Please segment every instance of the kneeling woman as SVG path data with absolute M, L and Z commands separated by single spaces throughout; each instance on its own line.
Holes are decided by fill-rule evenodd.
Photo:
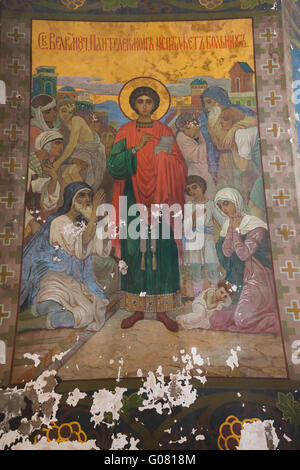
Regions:
M 271 333 L 276 334 L 280 333 L 280 327 L 270 255 L 270 247 L 268 229 L 266 223 L 257 217 L 245 214 L 242 195 L 234 188 L 224 188 L 215 195 L 215 202 L 222 211 L 228 218 L 222 228 L 217 245 L 217 250 L 220 263 L 226 271 L 226 280 L 237 286 L 236 296 L 230 309 L 214 313 L 211 318 L 211 325 L 213 329 L 254 333 Z

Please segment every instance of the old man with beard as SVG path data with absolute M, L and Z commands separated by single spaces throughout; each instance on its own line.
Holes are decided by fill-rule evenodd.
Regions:
M 257 125 L 257 114 L 249 108 L 239 105 L 235 105 L 231 103 L 228 94 L 225 89 L 215 86 L 211 86 L 206 89 L 201 96 L 204 112 L 199 118 L 201 125 L 201 130 L 205 138 L 207 145 L 207 156 L 208 168 L 215 180 L 217 189 L 226 186 L 231 183 L 230 179 L 227 175 L 231 175 L 231 168 L 228 168 L 231 164 L 231 149 L 236 130 L 243 129 Z M 222 128 L 220 116 L 223 109 L 228 107 L 238 108 L 243 111 L 245 115 L 243 119 L 235 123 L 229 131 Z
M 20 304 L 21 310 L 18 326 L 19 331 L 34 329 L 51 329 L 63 327 L 85 328 L 95 331 L 100 330 L 105 322 L 105 313 L 108 300 L 97 283 L 93 270 L 92 256 L 108 257 L 111 250 L 111 241 L 99 239 L 96 234 L 97 208 L 104 200 L 105 194 L 101 189 L 94 195 L 90 186 L 82 182 L 74 182 L 66 187 L 64 193 L 64 204 L 57 212 L 48 218 L 46 222 L 26 246 L 24 250 Z

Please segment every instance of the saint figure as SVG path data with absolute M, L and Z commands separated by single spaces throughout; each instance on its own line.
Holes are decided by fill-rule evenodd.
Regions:
M 157 320 L 163 322 L 170 331 L 178 331 L 178 324 L 166 314 L 178 306 L 180 301 L 179 258 L 182 251 L 181 239 L 174 237 L 174 225 L 177 214 L 172 214 L 168 221 L 161 214 L 155 219 L 157 223 L 152 223 L 153 208 L 163 205 L 174 206 L 183 210 L 187 168 L 183 157 L 171 129 L 154 118 L 166 104 L 166 88 L 155 79 L 145 79 L 141 77 L 131 81 L 122 88 L 120 96 L 120 105 L 124 113 L 123 101 L 129 102 L 131 112 L 126 115 L 133 120 L 120 128 L 116 136 L 112 150 L 108 160 L 108 169 L 114 180 L 113 202 L 119 231 L 113 242 L 117 255 L 128 268 L 121 277 L 121 306 L 133 313 L 121 323 L 122 328 L 130 328 L 139 320 L 144 319 L 145 312 L 155 313 Z M 137 219 L 130 209 L 136 204 L 140 209 L 140 236 L 134 238 L 130 232 L 130 223 Z M 127 209 L 123 210 L 120 196 L 127 196 Z M 125 217 L 126 233 L 120 236 Z M 146 217 L 141 208 L 147 208 Z M 154 224 L 156 236 L 152 235 Z M 141 221 L 146 223 L 143 230 Z M 163 233 L 170 233 L 166 238 Z M 137 119 L 132 118 L 137 115 Z

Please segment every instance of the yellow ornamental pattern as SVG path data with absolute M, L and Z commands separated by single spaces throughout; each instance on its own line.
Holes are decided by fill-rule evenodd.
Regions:
M 61 3 L 68 8 L 72 10 L 75 10 L 83 6 L 86 2 L 86 0 L 61 0 Z
M 40 438 L 46 436 L 48 442 L 54 441 L 58 443 L 68 441 L 76 441 L 80 443 L 84 443 L 87 442 L 87 437 L 84 431 L 82 431 L 81 426 L 78 422 L 74 421 L 69 423 L 64 423 L 59 426 L 55 423 L 51 423 L 51 427 L 47 428 L 43 427 L 39 435 L 35 436 L 34 444 L 37 444 Z
M 210 10 L 214 9 L 222 5 L 223 4 L 223 0 L 199 0 L 200 5 L 205 7 L 206 8 Z
M 226 418 L 226 421 L 222 423 L 219 429 L 219 435 L 217 443 L 220 450 L 237 450 L 239 446 L 241 436 L 241 432 L 245 423 L 250 423 L 256 421 L 261 421 L 257 418 L 247 419 L 240 421 L 235 415 L 231 415 Z

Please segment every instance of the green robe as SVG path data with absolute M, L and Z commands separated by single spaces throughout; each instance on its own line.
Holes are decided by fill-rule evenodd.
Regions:
M 131 149 L 126 147 L 126 138 L 114 144 L 107 163 L 108 171 L 115 180 L 125 180 L 123 196 L 127 196 L 127 216 L 126 237 L 121 239 L 121 257 L 128 267 L 127 274 L 121 276 L 121 291 L 128 294 L 125 307 L 129 310 L 160 311 L 171 310 L 177 306 L 178 300 L 174 299 L 174 293 L 176 297 L 180 287 L 178 256 L 177 246 L 171 227 L 169 239 L 162 239 L 163 220 L 159 220 L 159 235 L 156 244 L 155 254 L 151 249 L 151 238 L 149 234 L 146 243 L 146 251 L 144 257 L 141 252 L 140 239 L 131 239 L 127 230 L 131 222 L 137 219 L 138 213 L 134 216 L 128 216 L 128 210 L 132 204 L 137 204 L 132 183 L 131 176 L 135 174 L 137 167 L 137 156 L 132 154 Z M 148 234 L 150 229 L 148 225 Z

